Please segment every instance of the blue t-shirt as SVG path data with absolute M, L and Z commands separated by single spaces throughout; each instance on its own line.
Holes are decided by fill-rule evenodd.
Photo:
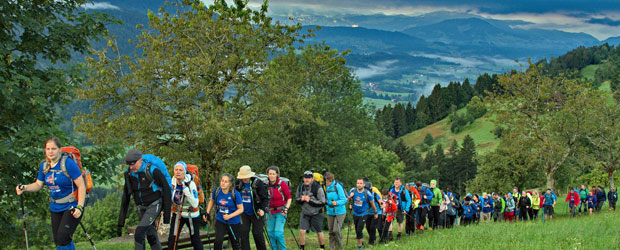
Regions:
M 544 205 L 551 205 L 549 206 L 553 205 L 555 198 L 553 195 L 549 195 L 545 194 L 544 198 L 545 202 L 544 200 Z
M 241 196 L 243 204 L 244 209 L 244 213 L 248 215 L 254 215 L 253 203 L 252 198 L 251 187 L 250 183 L 244 183 L 244 187 L 242 191 L 241 192 Z
M 71 159 L 67 157 L 65 164 L 66 169 L 71 179 L 67 178 L 64 173 L 61 172 L 55 173 L 50 170 L 61 170 L 60 161 L 45 174 L 43 174 L 43 163 L 40 164 L 37 180 L 44 182 L 47 186 L 52 199 L 57 200 L 67 196 L 78 189 L 72 180 L 74 180 L 81 177 L 81 172 L 77 164 Z M 62 212 L 71 208 L 77 206 L 77 200 L 69 203 L 56 203 L 53 201 L 50 202 L 50 212 Z
M 379 208 L 381 207 L 378 201 L 383 199 L 381 198 L 383 197 L 381 197 L 376 193 L 372 192 L 374 196 L 375 200 L 374 198 L 375 207 L 377 208 L 377 214 L 380 215 L 382 214 L 382 209 Z M 370 213 L 371 214 L 373 214 L 371 208 Z
M 352 199 L 353 201 L 353 212 L 355 216 L 362 216 L 370 214 L 374 214 L 370 206 L 369 200 L 373 200 L 373 194 L 369 191 L 364 189 L 361 193 L 356 190 L 358 189 L 354 189 L 348 194 L 354 193 L 354 195 Z
M 223 219 L 223 214 L 230 214 L 234 213 L 237 209 L 237 205 L 241 205 L 242 203 L 241 194 L 236 190 L 234 190 L 235 194 L 234 203 L 231 193 L 224 194 L 218 187 L 212 194 L 212 198 L 215 202 L 216 207 L 217 211 L 216 218 L 219 221 L 223 223 L 234 224 L 239 224 L 241 221 L 240 216 L 236 216 L 231 218 L 227 221 Z M 218 190 L 220 190 L 217 194 L 215 192 Z
M 173 195 L 173 204 L 178 205 L 182 205 L 181 202 L 181 200 L 184 194 L 183 195 L 183 190 L 182 185 L 176 185 Z

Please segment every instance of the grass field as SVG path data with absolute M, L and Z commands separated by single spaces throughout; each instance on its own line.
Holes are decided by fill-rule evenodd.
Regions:
M 484 153 L 493 150 L 498 145 L 499 141 L 493 133 L 495 126 L 493 122 L 491 122 L 489 117 L 484 117 L 475 120 L 473 123 L 467 126 L 460 132 L 455 134 L 450 131 L 450 123 L 447 118 L 430 125 L 426 127 L 412 132 L 402 137 L 401 138 L 405 144 L 410 147 L 418 147 L 422 144 L 426 134 L 430 134 L 434 139 L 433 147 L 438 144 L 442 144 L 446 150 L 451 144 L 454 139 L 461 145 L 463 139 L 466 135 L 470 135 L 474 140 L 476 147 L 478 153 Z M 457 112 L 466 112 L 462 109 Z
M 594 79 L 595 72 L 598 68 L 600 65 L 596 64 L 598 65 L 590 65 L 583 68 L 580 72 L 581 76 L 582 76 L 591 81 L 594 81 L 595 77 Z
M 607 211 L 607 204 L 603 208 L 603 212 L 596 213 L 592 216 L 585 215 L 570 218 L 566 203 L 559 201 L 556 207 L 556 213 L 553 220 L 544 222 L 540 218 L 536 221 L 508 223 L 482 223 L 465 227 L 457 226 L 451 229 L 444 229 L 428 231 L 423 234 L 418 233 L 414 236 L 405 237 L 400 241 L 393 241 L 387 244 L 378 244 L 368 249 L 506 249 L 620 249 L 620 211 L 611 212 Z M 133 249 L 133 242 L 114 243 L 106 242 L 96 242 L 97 249 L 107 250 Z M 346 243 L 346 233 L 349 233 L 349 243 L 345 249 L 356 249 L 355 234 L 353 227 L 348 231 L 345 224 L 343 231 L 343 239 Z M 308 234 L 306 249 L 319 249 L 316 233 Z M 295 241 L 291 235 L 289 228 L 285 228 L 288 249 L 297 249 Z M 91 249 L 89 242 L 81 242 L 76 244 L 76 249 Z M 367 242 L 368 233 L 364 231 L 365 238 L 363 242 Z M 299 232 L 294 228 L 296 238 Z M 329 235 L 325 231 L 326 241 Z

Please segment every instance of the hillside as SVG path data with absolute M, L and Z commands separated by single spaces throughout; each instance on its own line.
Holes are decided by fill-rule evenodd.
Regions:
M 477 153 L 484 153 L 492 150 L 496 148 L 499 142 L 493 133 L 495 126 L 491 117 L 485 116 L 475 120 L 473 123 L 466 126 L 463 131 L 455 134 L 451 132 L 450 128 L 451 124 L 448 117 L 430 125 L 407 134 L 399 138 L 409 147 L 416 147 L 416 149 L 422 149 L 422 145 L 426 134 L 430 134 L 434 138 L 434 143 L 431 147 L 441 143 L 447 149 L 454 139 L 460 144 L 466 135 L 470 135 L 476 144 Z M 589 65 L 580 71 L 581 76 L 589 80 L 594 80 L 594 74 L 599 65 Z M 609 90 L 609 82 L 605 82 L 598 88 L 602 90 Z M 464 108 L 457 111 L 460 115 L 465 112 Z
M 472 124 L 467 125 L 461 132 L 455 134 L 450 131 L 450 123 L 449 118 L 445 118 L 442 120 L 408 134 L 399 138 L 409 147 L 415 147 L 420 150 L 426 134 L 430 134 L 434 139 L 434 144 L 430 147 L 433 147 L 438 144 L 444 145 L 444 148 L 448 148 L 454 139 L 460 144 L 462 143 L 463 139 L 466 135 L 470 135 L 473 139 L 476 145 L 477 153 L 483 153 L 495 149 L 499 142 L 493 133 L 495 126 L 489 117 L 486 116 L 475 120 Z M 457 112 L 461 113 L 465 112 L 465 109 L 462 109 Z

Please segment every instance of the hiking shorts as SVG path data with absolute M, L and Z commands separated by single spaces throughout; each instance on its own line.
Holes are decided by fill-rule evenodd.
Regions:
M 554 212 L 554 208 L 553 205 L 545 205 L 544 208 L 545 214 L 550 215 L 552 216 Z
M 323 218 L 323 213 L 321 213 L 314 215 L 304 215 L 303 212 L 300 216 L 300 229 L 302 230 L 316 232 L 322 232 Z
M 403 223 L 404 219 L 404 215 L 403 210 L 399 208 L 396 213 L 396 220 L 398 224 L 399 224 Z

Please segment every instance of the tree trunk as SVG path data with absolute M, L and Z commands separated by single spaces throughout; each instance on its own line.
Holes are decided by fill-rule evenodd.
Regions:
M 555 193 L 555 173 L 553 172 L 547 172 L 546 175 L 546 187 L 554 191 Z
M 608 175 L 610 188 L 615 190 L 614 181 L 614 177 L 613 172 L 615 171 L 612 171 L 608 170 Z

